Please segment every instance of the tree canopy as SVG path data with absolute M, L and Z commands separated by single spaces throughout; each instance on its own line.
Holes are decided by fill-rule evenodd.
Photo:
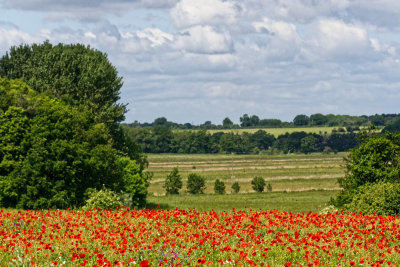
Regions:
M 123 191 L 131 194 L 133 202 L 137 205 L 143 204 L 147 191 L 148 181 L 141 171 L 141 167 L 134 161 L 127 157 L 123 157 L 112 145 L 113 140 L 105 123 L 96 122 L 93 113 L 88 110 L 86 106 L 72 106 L 59 99 L 35 92 L 20 80 L 10 80 L 0 77 L 0 206 L 36 209 L 55 207 L 64 208 L 82 205 L 87 194 L 90 189 L 101 189 L 103 185 L 112 190 L 118 192 Z
M 13 46 L 0 60 L 0 76 L 6 77 L 10 79 L 20 78 L 24 81 L 33 89 L 38 92 L 44 92 L 48 95 L 53 97 L 62 98 L 75 105 L 84 104 L 94 115 L 95 121 L 107 124 L 111 124 L 123 121 L 127 106 L 117 103 L 120 98 L 120 90 L 123 84 L 122 77 L 119 77 L 116 69 L 109 61 L 106 54 L 86 46 L 79 44 L 68 45 L 60 44 L 54 46 L 47 41 L 41 44 Z

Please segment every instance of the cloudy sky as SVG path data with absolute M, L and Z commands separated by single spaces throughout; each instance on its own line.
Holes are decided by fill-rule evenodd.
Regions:
M 121 93 L 121 103 L 129 103 L 126 121 L 152 122 L 155 118 L 163 116 L 172 121 L 184 123 L 189 122 L 198 124 L 208 120 L 220 124 L 227 115 L 236 123 L 244 113 L 257 115 L 261 118 L 278 118 L 289 122 L 298 114 L 331 113 L 335 114 L 366 115 L 386 113 L 400 113 L 400 1 L 395 0 L 173 0 L 0 0 L 0 57 L 12 46 L 24 43 L 38 43 L 48 40 L 53 43 L 83 43 L 107 53 L 110 60 L 125 80 Z

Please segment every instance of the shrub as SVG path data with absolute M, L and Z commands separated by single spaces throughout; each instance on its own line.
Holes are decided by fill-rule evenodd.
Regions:
M 253 190 L 255 190 L 257 192 L 263 192 L 264 190 L 264 186 L 265 188 L 266 183 L 264 179 L 265 178 L 259 177 L 254 177 L 252 181 L 251 182 Z
M 348 210 L 352 212 L 360 212 L 364 214 L 388 215 L 396 215 L 400 214 L 400 184 L 396 183 L 377 183 L 373 184 L 368 184 L 361 186 L 357 189 L 353 195 L 351 202 L 348 204 L 344 205 L 344 209 Z
M 239 193 L 240 189 L 240 186 L 238 182 L 235 182 L 233 183 L 231 189 L 232 187 L 232 192 L 235 193 Z
M 266 189 L 267 189 L 267 192 L 272 192 L 272 186 L 269 182 Z
M 392 183 L 400 181 L 400 160 L 399 156 L 400 144 L 400 135 L 388 133 L 385 135 L 375 134 L 372 132 L 363 132 L 360 137 L 361 143 L 359 147 L 352 150 L 350 154 L 345 158 L 347 171 L 345 177 L 338 179 L 339 184 L 344 190 L 339 193 L 336 199 L 331 199 L 331 204 L 341 207 L 352 202 L 353 197 L 357 194 L 357 189 L 365 184 L 382 183 Z
M 90 199 L 86 200 L 86 204 L 81 208 L 84 210 L 90 210 L 95 208 L 106 209 L 114 209 L 123 206 L 123 205 L 120 198 L 117 194 L 110 190 L 104 187 L 100 190 L 99 191 L 95 189 L 93 190 L 89 194 L 89 198 Z
M 225 184 L 224 182 L 219 180 L 218 178 L 215 182 L 214 186 L 214 190 L 216 194 L 225 194 Z
M 179 194 L 179 191 L 182 187 L 182 180 L 177 167 L 175 167 L 167 177 L 166 179 L 163 187 L 165 188 L 167 196 L 169 194 Z
M 202 194 L 204 191 L 206 187 L 205 184 L 205 178 L 197 174 L 192 174 L 189 174 L 187 184 L 187 191 L 191 194 Z

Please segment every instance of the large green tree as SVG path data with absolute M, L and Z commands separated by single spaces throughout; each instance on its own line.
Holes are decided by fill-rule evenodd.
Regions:
M 113 140 L 113 147 L 138 162 L 143 170 L 147 163 L 145 158 L 136 144 L 129 139 L 121 128 L 119 124 L 124 118 L 126 111 L 126 105 L 119 103 L 120 97 L 120 92 L 123 82 L 116 69 L 109 61 L 106 54 L 81 44 L 73 44 L 69 45 L 63 44 L 53 45 L 47 41 L 41 44 L 13 46 L 0 60 L 0 76 L 10 79 L 20 78 L 34 90 L 45 94 L 51 97 L 63 99 L 67 103 L 74 106 L 85 106 L 88 111 L 92 113 L 94 122 L 105 124 Z
M 53 207 L 64 208 L 83 205 L 87 193 L 92 188 L 101 189 L 104 185 L 114 191 L 131 193 L 134 204 L 139 205 L 144 203 L 147 192 L 148 181 L 141 171 L 141 166 L 129 158 L 123 156 L 112 146 L 113 140 L 105 124 L 96 121 L 92 113 L 84 106 L 72 106 L 59 99 L 35 92 L 20 80 L 10 80 L 0 77 L 0 205 L 6 207 L 38 209 Z

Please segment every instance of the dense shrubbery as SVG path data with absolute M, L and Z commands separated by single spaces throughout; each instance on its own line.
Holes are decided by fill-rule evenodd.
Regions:
M 344 205 L 344 209 L 354 212 L 361 212 L 364 214 L 389 215 L 393 215 L 400 214 L 400 183 L 380 183 L 369 183 L 361 186 L 355 190 L 352 196 L 351 202 Z
M 98 190 L 94 189 L 93 191 L 88 194 L 90 198 L 86 200 L 85 205 L 81 208 L 84 210 L 90 210 L 95 208 L 106 209 L 115 209 L 123 206 L 123 204 L 120 197 L 114 192 L 104 187 L 100 190 Z
M 340 192 L 336 199 L 332 199 L 331 203 L 340 208 L 346 208 L 353 211 L 360 211 L 370 213 L 374 211 L 378 214 L 399 214 L 400 201 L 396 200 L 400 198 L 399 181 L 400 183 L 400 134 L 387 133 L 386 135 L 378 134 L 374 134 L 372 131 L 362 133 L 360 137 L 361 143 L 359 147 L 352 150 L 350 154 L 345 158 L 347 171 L 345 177 L 339 179 L 339 184 L 344 190 Z

